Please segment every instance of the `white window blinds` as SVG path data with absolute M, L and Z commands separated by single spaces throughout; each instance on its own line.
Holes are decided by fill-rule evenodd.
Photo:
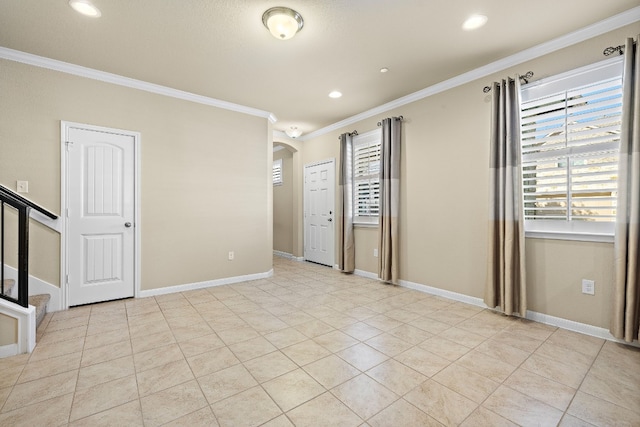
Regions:
M 353 146 L 354 154 L 353 158 L 354 170 L 353 178 L 354 186 L 354 223 L 377 223 L 379 214 L 380 178 L 379 179 L 380 166 L 381 130 L 377 129 L 360 135 L 353 136 Z
M 278 159 L 273 161 L 273 185 L 281 185 L 283 184 L 282 163 L 282 159 Z
M 522 90 L 521 121 L 522 161 L 522 179 L 526 230 L 533 231 L 579 232 L 592 233 L 612 233 L 616 212 L 618 155 L 622 100 L 621 83 L 621 61 L 607 61 L 606 65 L 602 64 L 551 79 Z

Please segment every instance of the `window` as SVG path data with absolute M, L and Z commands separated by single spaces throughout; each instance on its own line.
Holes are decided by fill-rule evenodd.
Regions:
M 353 161 L 354 171 L 353 175 L 354 191 L 354 223 L 367 224 L 377 224 L 379 213 L 380 181 L 380 161 L 381 139 L 381 131 L 378 129 L 359 135 L 353 136 Z
M 274 186 L 283 184 L 282 163 L 282 159 L 278 159 L 273 161 L 273 184 Z
M 604 235 L 613 234 L 616 212 L 618 160 L 622 102 L 622 62 L 617 57 L 615 61 L 610 60 L 526 86 L 522 89 L 521 110 L 522 180 L 526 231 Z

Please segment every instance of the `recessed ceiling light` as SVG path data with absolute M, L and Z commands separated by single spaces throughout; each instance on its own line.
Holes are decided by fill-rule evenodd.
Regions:
M 462 28 L 467 31 L 477 29 L 485 25 L 488 20 L 488 17 L 484 15 L 480 15 L 476 14 L 471 16 L 463 23 Z
M 384 67 L 380 69 L 381 74 L 382 73 L 385 73 L 389 71 L 390 70 L 386 67 Z
M 92 4 L 90 0 L 69 0 L 69 4 L 74 10 L 83 15 L 96 18 L 101 16 L 101 12 L 96 6 Z
M 340 98 L 342 95 L 342 93 L 338 91 L 333 91 L 329 93 L 329 97 L 334 98 Z

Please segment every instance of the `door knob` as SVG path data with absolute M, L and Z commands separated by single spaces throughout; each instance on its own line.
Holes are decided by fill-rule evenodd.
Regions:
M 328 222 L 332 222 L 332 218 L 328 218 Z
M 132 223 L 130 222 L 125 222 L 124 226 L 127 228 L 130 228 L 132 225 Z

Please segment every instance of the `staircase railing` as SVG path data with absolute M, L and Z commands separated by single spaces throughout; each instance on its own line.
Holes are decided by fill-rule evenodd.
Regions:
M 0 293 L 0 297 L 4 299 L 18 304 L 24 307 L 28 307 L 28 284 L 29 276 L 28 269 L 29 247 L 29 220 L 30 210 L 33 209 L 52 219 L 57 219 L 57 215 L 54 214 L 5 187 L 0 185 Z M 17 286 L 18 292 L 17 299 L 5 294 L 5 276 L 4 272 L 5 260 L 5 210 L 6 204 L 17 211 L 18 216 L 17 235 L 18 247 Z

